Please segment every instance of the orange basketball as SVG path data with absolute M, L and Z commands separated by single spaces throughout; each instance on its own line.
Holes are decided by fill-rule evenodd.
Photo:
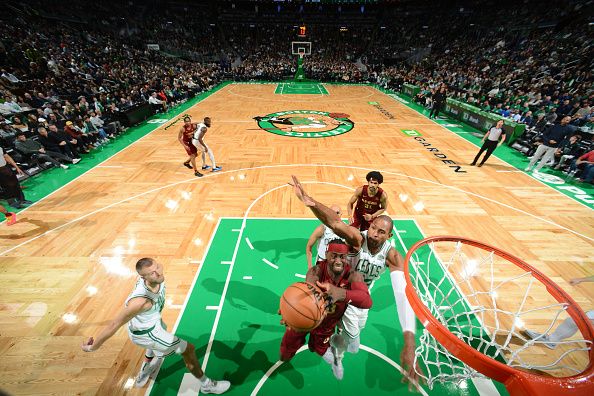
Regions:
M 323 295 L 319 288 L 307 282 L 298 282 L 289 286 L 284 292 L 280 300 L 280 312 L 285 323 L 296 331 L 301 331 L 306 332 L 314 329 L 322 322 L 326 315 L 325 302 Z

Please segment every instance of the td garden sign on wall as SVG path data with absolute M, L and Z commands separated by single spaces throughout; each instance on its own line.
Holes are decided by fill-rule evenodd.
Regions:
M 354 123 L 348 119 L 349 115 L 344 113 L 327 112 L 307 110 L 291 110 L 272 113 L 265 116 L 258 116 L 253 118 L 257 121 L 259 127 L 267 132 L 283 136 L 305 138 L 320 138 L 336 136 L 349 132 L 353 129 Z

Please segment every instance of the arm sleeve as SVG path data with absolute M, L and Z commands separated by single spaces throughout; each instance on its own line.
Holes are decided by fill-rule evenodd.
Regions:
M 405 291 L 406 282 L 404 272 L 399 270 L 390 271 L 391 280 L 397 307 L 397 313 L 403 332 L 408 331 L 414 334 L 416 329 L 416 318 L 413 310 L 406 296 Z
M 354 306 L 359 308 L 368 309 L 372 307 L 372 302 L 367 285 L 363 282 L 351 282 L 351 290 L 346 290 L 346 296 L 345 301 L 350 304 Z

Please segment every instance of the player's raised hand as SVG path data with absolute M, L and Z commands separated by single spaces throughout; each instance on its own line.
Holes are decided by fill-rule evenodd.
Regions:
M 415 345 L 409 345 L 405 344 L 400 356 L 401 361 L 401 365 L 405 371 L 405 374 L 402 379 L 403 384 L 408 382 L 409 386 L 409 391 L 415 390 L 418 386 L 420 378 L 418 374 L 422 372 L 417 362 L 415 362 Z
M 286 327 L 288 327 L 288 326 L 282 317 L 283 316 L 281 316 L 280 323 L 282 325 Z M 280 309 L 278 309 L 277 314 L 279 315 L 282 315 Z
M 294 187 L 294 191 L 297 196 L 306 206 L 311 207 L 315 206 L 315 202 L 311 199 L 304 190 L 302 186 L 296 176 L 292 175 L 292 183 L 288 184 Z

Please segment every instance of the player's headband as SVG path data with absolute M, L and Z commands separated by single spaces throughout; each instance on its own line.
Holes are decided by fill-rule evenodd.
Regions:
M 327 248 L 327 252 L 333 252 L 341 254 L 347 254 L 348 252 L 348 246 L 345 244 L 334 243 L 330 243 Z

